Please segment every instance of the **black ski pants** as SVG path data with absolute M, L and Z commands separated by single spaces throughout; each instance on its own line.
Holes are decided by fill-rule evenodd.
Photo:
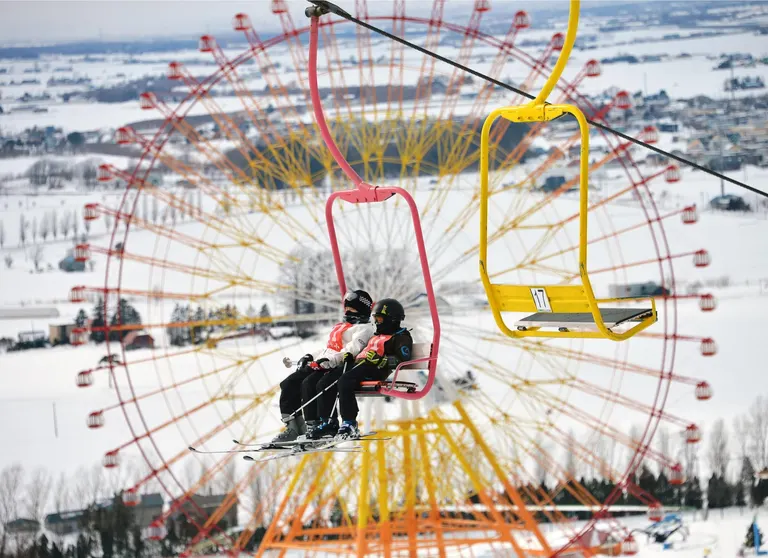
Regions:
M 324 370 L 315 370 L 307 366 L 303 366 L 285 378 L 280 384 L 281 389 L 280 402 L 280 408 L 281 414 L 286 415 L 294 413 L 300 406 L 313 398 L 317 393 L 317 385 L 324 375 Z M 308 421 L 318 419 L 318 409 L 317 407 L 318 399 L 303 408 L 304 419 Z
M 391 371 L 388 367 L 384 368 L 378 368 L 374 365 L 363 361 L 344 373 L 339 382 L 338 387 L 340 412 L 342 420 L 355 421 L 359 412 L 355 392 L 360 390 L 361 381 L 374 380 L 379 381 L 384 380 L 390 375 Z
M 330 419 L 338 392 L 338 383 L 325 391 L 318 399 L 317 411 L 320 419 Z M 316 384 L 316 393 L 319 393 L 341 378 L 345 369 L 343 364 L 335 368 L 328 370 Z M 338 414 L 334 412 L 334 417 Z

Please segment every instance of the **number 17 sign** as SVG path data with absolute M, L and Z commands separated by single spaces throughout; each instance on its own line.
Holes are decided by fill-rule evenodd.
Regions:
M 553 312 L 545 289 L 543 288 L 532 287 L 530 289 L 536 308 L 540 312 Z

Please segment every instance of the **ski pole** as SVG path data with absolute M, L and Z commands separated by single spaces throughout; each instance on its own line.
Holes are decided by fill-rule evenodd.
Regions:
M 304 408 L 315 400 L 328 390 L 337 384 L 341 378 L 341 375 L 339 378 L 316 395 L 311 399 L 302 405 L 295 411 L 290 415 L 288 419 L 284 420 L 285 423 L 292 418 Z M 346 372 L 347 364 L 346 360 L 343 367 L 342 376 Z

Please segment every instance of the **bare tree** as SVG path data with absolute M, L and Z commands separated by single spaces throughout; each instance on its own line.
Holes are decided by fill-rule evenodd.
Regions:
M 34 473 L 31 480 L 26 486 L 27 496 L 25 502 L 25 512 L 27 516 L 42 523 L 43 517 L 50 498 L 53 480 L 49 473 L 44 469 L 37 469 Z
M 91 221 L 87 220 L 84 220 L 83 224 L 85 229 L 85 234 L 86 236 L 89 235 L 91 226 Z
M 16 463 L 6 467 L 0 471 L 0 526 L 5 526 L 9 521 L 19 518 L 19 506 L 24 474 L 21 464 Z M 4 553 L 7 543 L 8 533 L 6 529 L 2 529 L 2 537 L 0 537 L 0 552 Z M 18 541 L 17 542 L 17 551 L 18 549 Z
M 108 233 L 110 233 L 112 229 L 112 219 L 111 215 L 107 214 L 103 214 L 106 231 Z
M 20 217 L 19 241 L 19 245 L 23 247 L 26 243 L 26 231 L 27 225 L 23 213 Z
M 4 225 L 2 221 L 0 221 L 0 249 L 2 249 L 4 245 L 5 239 L 5 234 Z
M 568 439 L 565 448 L 565 470 L 571 479 L 577 479 L 579 476 L 579 462 L 576 456 L 576 447 L 575 436 L 573 430 L 570 430 L 568 434 Z
M 720 418 L 713 425 L 709 438 L 709 447 L 707 453 L 707 457 L 708 463 L 713 473 L 714 473 L 722 478 L 726 478 L 727 469 L 730 457 L 728 446 L 729 446 L 728 433 L 724 419 Z
M 40 265 L 43 259 L 44 253 L 42 246 L 35 244 L 30 251 L 30 258 L 32 259 L 35 270 L 39 272 L 41 269 Z
M 65 239 L 68 237 L 71 225 L 71 215 L 69 212 L 65 211 L 61 219 L 61 224 L 62 235 Z
M 658 430 L 656 435 L 657 445 L 658 450 L 661 455 L 667 458 L 672 458 L 671 448 L 670 441 L 670 435 L 668 430 L 665 426 L 660 426 Z
M 72 506 L 71 497 L 71 488 L 69 480 L 62 471 L 59 476 L 56 482 L 56 486 L 53 492 L 53 500 L 54 510 L 58 513 L 66 511 Z
M 744 416 L 737 416 L 733 422 L 733 430 L 736 443 L 739 450 L 739 456 L 743 458 L 748 456 L 749 432 L 750 427 L 748 417 Z
M 0 471 L 0 524 L 4 525 L 8 522 L 18 518 L 20 510 L 21 494 L 24 478 L 24 474 L 22 466 L 18 462 L 6 467 Z
M 158 221 L 158 214 L 159 210 L 158 206 L 158 202 L 157 198 L 153 197 L 152 202 L 152 222 L 156 224 Z
M 148 197 L 146 193 L 146 191 L 144 191 L 142 197 L 142 219 L 146 221 L 150 220 L 149 219 L 148 204 Z
M 7 254 L 4 259 L 5 264 L 8 269 L 11 269 L 13 263 L 13 259 L 11 255 L 12 254 Z
M 72 209 L 72 216 L 71 220 L 73 233 L 73 239 L 76 239 L 79 233 L 79 226 L 80 220 L 78 217 L 78 213 L 77 209 Z
M 537 482 L 541 484 L 545 483 L 547 478 L 548 472 L 547 465 L 552 459 L 546 446 L 543 436 L 538 432 L 533 444 L 532 451 L 534 462 L 534 476 Z
M 83 508 L 92 503 L 89 499 L 91 493 L 90 486 L 90 480 L 88 471 L 83 467 L 79 467 L 70 482 L 71 492 L 70 491 L 71 499 L 70 504 L 78 508 Z
M 222 474 L 218 476 L 215 489 L 221 493 L 228 493 L 235 488 L 237 481 L 237 465 L 235 459 L 231 459 L 224 465 Z
M 748 447 L 749 455 L 753 465 L 759 470 L 768 466 L 768 400 L 762 396 L 758 396 L 753 403 L 748 412 Z
M 87 477 L 88 482 L 86 491 L 87 499 L 86 505 L 89 505 L 96 502 L 102 497 L 104 489 L 106 485 L 106 480 L 104 477 L 104 468 L 101 463 L 96 463 L 91 468 L 90 473 Z
M 58 238 L 58 215 L 55 209 L 51 213 L 51 231 L 54 239 Z
M 39 227 L 39 233 L 41 238 L 43 242 L 45 242 L 50 232 L 49 214 L 45 213 L 41 219 Z
M 37 240 L 38 232 L 37 217 L 33 216 L 32 224 L 31 229 L 31 234 L 33 242 L 34 244 Z

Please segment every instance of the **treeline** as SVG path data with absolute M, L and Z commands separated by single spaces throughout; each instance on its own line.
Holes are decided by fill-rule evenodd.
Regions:
M 142 322 L 139 312 L 124 298 L 119 299 L 118 306 L 111 315 L 105 314 L 104 300 L 100 297 L 97 301 L 92 310 L 90 340 L 95 343 L 102 343 L 107 341 L 107 334 L 103 329 L 108 323 L 110 327 L 118 327 L 128 325 L 140 326 Z M 129 333 L 140 328 L 133 328 L 129 329 L 109 330 L 109 341 L 121 341 Z M 84 327 L 86 323 L 85 314 L 81 309 L 77 316 L 75 323 L 78 327 Z
M 270 328 L 271 323 L 249 323 L 249 319 L 256 318 L 256 310 L 251 305 L 243 316 L 235 304 L 227 304 L 218 308 L 206 310 L 200 305 L 195 309 L 189 305 L 176 304 L 172 312 L 170 321 L 166 331 L 169 344 L 176 346 L 184 346 L 190 344 L 199 344 L 204 342 L 214 333 L 237 331 L 264 331 Z M 268 305 L 264 303 L 258 314 L 258 318 L 269 319 L 271 315 Z M 238 325 L 238 321 L 244 322 Z

